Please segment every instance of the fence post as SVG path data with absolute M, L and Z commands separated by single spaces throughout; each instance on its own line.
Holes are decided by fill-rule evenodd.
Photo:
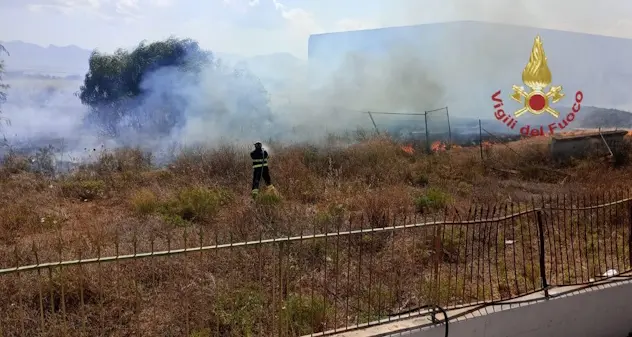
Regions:
M 629 220 L 629 228 L 628 247 L 628 253 L 629 263 L 631 267 L 632 265 L 632 202 L 628 200 Z
M 285 254 L 287 242 L 280 241 L 278 247 L 278 267 L 279 289 L 279 306 L 274 308 L 275 312 L 278 316 L 277 325 L 278 323 L 278 331 L 280 336 L 287 336 L 287 326 L 286 317 L 284 314 L 284 309 L 286 305 L 287 297 L 287 285 L 285 281 L 285 271 L 283 267 L 283 259 Z
M 286 279 L 286 275 L 287 271 L 283 267 L 284 259 L 287 253 L 287 242 L 280 241 L 279 243 L 278 270 L 279 278 L 280 294 L 283 301 L 287 301 L 288 297 L 288 292 Z
M 427 304 L 432 304 L 431 312 L 431 316 L 434 322 L 435 321 L 436 313 L 437 312 L 436 308 L 441 305 L 440 300 L 440 290 L 439 281 L 440 283 L 439 267 L 441 259 L 441 255 L 443 251 L 441 239 L 441 234 L 442 230 L 441 225 L 435 225 L 434 232 L 434 250 L 433 265 L 434 279 L 431 285 L 431 296 L 432 300 Z
M 379 135 L 380 135 L 380 133 L 376 123 L 371 112 L 370 111 L 366 112 L 368 113 L 375 130 L 376 134 Z
M 482 123 L 480 119 L 479 120 L 479 145 L 481 160 L 484 166 L 485 164 L 485 162 L 483 152 L 483 148 L 482 129 Z
M 448 133 L 448 139 L 449 145 L 447 146 L 451 147 L 452 145 L 452 140 L 451 129 L 449 113 L 448 106 L 445 107 L 447 119 Z
M 425 130 L 426 146 L 426 150 L 429 155 L 431 152 L 431 145 L 429 141 L 428 118 L 427 120 L 427 117 L 428 113 L 426 110 L 424 113 Z
M 537 220 L 538 233 L 539 249 L 539 258 L 541 283 L 544 290 L 544 294 L 547 299 L 549 297 L 548 286 L 548 282 L 546 276 L 545 253 L 545 243 L 543 223 L 542 214 L 542 210 L 536 210 Z

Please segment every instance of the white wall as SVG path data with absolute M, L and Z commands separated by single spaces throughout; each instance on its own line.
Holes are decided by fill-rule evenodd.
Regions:
M 419 66 L 435 78 L 440 78 L 448 97 L 444 103 L 436 106 L 449 105 L 452 116 L 493 118 L 489 98 L 497 89 L 502 89 L 506 105 L 512 85 L 521 85 L 521 73 L 528 61 L 535 35 L 541 35 L 555 85 L 562 85 L 567 97 L 557 105 L 569 107 L 572 103 L 572 97 L 577 90 L 582 90 L 585 96 L 582 106 L 593 106 L 619 108 L 632 106 L 632 100 L 627 91 L 631 84 L 632 63 L 627 61 L 632 57 L 632 39 L 626 39 L 563 31 L 485 22 L 461 21 L 454 22 L 312 35 L 308 40 L 310 75 L 313 81 L 330 78 L 334 73 L 341 76 L 350 74 L 350 68 L 346 73 L 341 68 L 342 60 L 350 53 L 358 53 L 362 55 L 387 55 L 395 46 L 400 47 L 404 46 L 409 53 L 417 52 L 415 57 L 427 64 Z M 520 104 L 513 102 L 511 106 L 518 110 Z
M 561 337 L 627 337 L 632 330 L 632 282 L 628 281 L 602 285 L 551 300 L 513 308 L 461 321 L 449 322 L 449 337 L 456 337 Z M 398 334 L 402 336 L 415 337 L 443 337 L 445 333 L 444 326 L 440 326 L 425 330 Z

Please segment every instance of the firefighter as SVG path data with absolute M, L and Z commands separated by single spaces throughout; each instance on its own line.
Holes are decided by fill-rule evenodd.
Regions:
M 257 141 L 254 145 L 256 149 L 250 153 L 253 165 L 253 171 L 252 194 L 253 198 L 257 196 L 259 192 L 259 187 L 261 178 L 263 178 L 269 189 L 274 189 L 271 180 L 269 172 L 268 163 L 269 156 L 266 150 L 262 149 L 262 143 Z

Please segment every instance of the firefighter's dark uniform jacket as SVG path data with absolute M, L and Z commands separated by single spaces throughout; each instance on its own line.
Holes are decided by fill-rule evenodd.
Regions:
M 253 163 L 253 169 L 264 167 L 268 167 L 267 161 L 269 157 L 268 152 L 262 149 L 256 149 L 250 153 L 251 158 Z

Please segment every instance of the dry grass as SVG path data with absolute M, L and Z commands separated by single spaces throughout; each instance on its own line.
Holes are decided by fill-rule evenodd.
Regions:
M 226 145 L 211 149 L 186 149 L 167 168 L 153 168 L 150 155 L 131 149 L 103 152 L 94 163 L 84 165 L 70 174 L 50 178 L 46 170 L 38 170 L 25 159 L 14 155 L 7 157 L 0 171 L 0 264 L 2 268 L 31 263 L 176 248 L 369 227 L 382 227 L 423 218 L 443 216 L 446 207 L 466 214 L 473 201 L 479 204 L 515 204 L 519 209 L 543 194 L 575 194 L 630 189 L 630 167 L 626 161 L 617 168 L 604 161 L 587 160 L 556 167 L 549 155 L 544 138 L 484 148 L 487 161 L 483 166 L 478 148 L 460 148 L 432 155 L 408 154 L 398 144 L 381 137 L 344 147 L 326 148 L 275 144 L 270 173 L 280 196 L 264 194 L 252 203 L 249 192 L 251 174 L 247 149 Z M 490 297 L 468 287 L 483 278 L 496 283 L 492 295 L 505 297 L 537 287 L 529 262 L 531 251 L 515 266 L 508 260 L 497 266 L 470 265 L 489 270 L 439 289 L 435 281 L 426 277 L 436 256 L 431 229 L 418 229 L 396 234 L 376 234 L 304 241 L 279 247 L 270 245 L 200 253 L 189 256 L 134 261 L 105 266 L 72 267 L 17 276 L 0 276 L 0 293 L 15 309 L 1 324 L 19 334 L 22 321 L 27 335 L 63 336 L 71 329 L 85 329 L 86 335 L 202 336 L 297 335 L 381 317 L 430 301 L 433 293 L 451 302 L 467 302 Z M 474 242 L 471 233 L 452 234 L 452 241 L 444 241 L 440 273 L 446 274 L 463 254 L 459 246 L 494 247 L 505 238 L 508 228 Z M 492 274 L 521 269 L 509 283 L 499 284 Z M 44 323 L 48 332 L 37 330 Z

